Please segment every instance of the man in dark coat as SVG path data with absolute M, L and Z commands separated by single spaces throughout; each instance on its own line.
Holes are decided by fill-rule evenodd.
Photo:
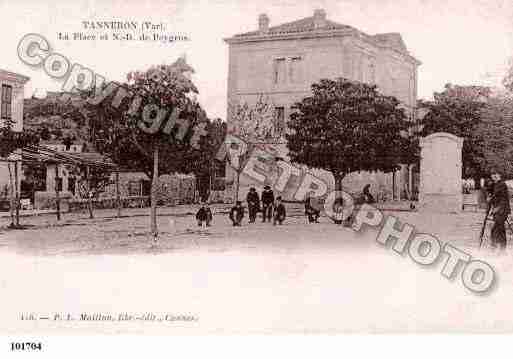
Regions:
M 305 198 L 305 215 L 307 216 L 309 224 L 310 223 L 318 223 L 318 221 L 320 214 L 320 210 L 316 207 L 318 207 L 318 204 L 316 200 L 313 200 L 310 193 L 307 193 L 307 194 Z
M 270 223 L 272 217 L 273 205 L 275 200 L 273 192 L 269 186 L 265 186 L 261 196 L 262 202 L 262 210 L 263 222 L 265 222 L 267 218 Z
M 494 220 L 494 224 L 491 231 L 491 237 L 492 245 L 495 249 L 498 245 L 501 249 L 505 249 L 507 244 L 506 237 L 505 223 L 508 217 L 511 212 L 509 192 L 506 184 L 502 179 L 499 173 L 496 172 L 492 174 L 493 186 L 490 201 L 491 208 L 490 212 L 492 215 Z
M 277 196 L 276 203 L 274 207 L 274 219 L 273 224 L 276 225 L 276 223 L 282 224 L 286 217 L 286 210 L 284 204 L 283 205 L 281 196 Z
M 241 226 L 242 220 L 244 216 L 244 209 L 242 205 L 241 201 L 237 201 L 235 206 L 231 209 L 229 216 L 233 224 L 233 226 Z
M 366 203 L 371 204 L 375 202 L 374 198 L 370 192 L 370 184 L 366 184 L 363 189 L 362 194 Z
M 260 200 L 259 196 L 254 187 L 251 187 L 247 195 L 246 200 L 248 205 L 249 217 L 249 223 L 254 223 L 256 219 L 257 214 L 260 209 Z
M 213 217 L 212 212 L 208 204 L 209 203 L 203 203 L 196 215 L 196 218 L 198 222 L 198 226 L 202 226 L 203 222 L 205 222 L 206 226 L 209 227 L 212 221 Z

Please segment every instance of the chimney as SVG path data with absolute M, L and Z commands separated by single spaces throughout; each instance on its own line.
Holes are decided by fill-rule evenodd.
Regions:
M 269 17 L 266 15 L 268 14 L 260 14 L 258 20 L 259 27 L 259 31 L 262 33 L 266 33 L 268 31 L 269 27 Z
M 324 9 L 316 9 L 314 12 L 314 17 L 313 15 L 314 21 L 314 28 L 320 28 L 325 26 L 326 22 L 326 13 Z

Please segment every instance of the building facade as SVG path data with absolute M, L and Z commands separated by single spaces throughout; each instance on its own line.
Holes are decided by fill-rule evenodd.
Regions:
M 23 120 L 24 88 L 25 84 L 29 81 L 28 77 L 18 74 L 0 69 L 0 126 L 4 125 L 6 121 L 12 121 L 12 130 L 20 132 L 23 130 Z M 0 199 L 4 199 L 9 197 L 10 185 L 10 173 L 8 163 L 4 160 L 20 160 L 20 153 L 14 153 L 7 159 L 1 159 L 0 166 Z M 18 182 L 21 182 L 21 160 L 18 164 Z M 14 163 L 10 163 L 11 175 L 14 176 Z
M 408 113 L 412 113 L 417 100 L 417 70 L 420 62 L 409 53 L 399 33 L 392 33 L 369 35 L 355 28 L 328 20 L 324 10 L 316 10 L 312 16 L 285 24 L 271 27 L 269 17 L 263 14 L 258 17 L 258 30 L 233 36 L 224 40 L 229 44 L 228 104 L 237 101 L 254 104 L 262 94 L 270 100 L 275 108 L 276 121 L 285 123 L 292 110 L 293 104 L 311 94 L 310 85 L 324 78 L 335 79 L 340 77 L 376 85 L 382 94 L 394 96 L 400 101 Z M 366 182 L 373 183 L 374 190 L 400 194 L 409 181 L 401 174 L 374 174 L 356 173 L 348 176 L 344 181 L 344 187 L 355 193 Z M 242 178 L 241 183 L 241 192 L 245 192 L 248 186 L 252 184 L 250 178 Z M 329 182 L 334 183 L 330 174 L 321 173 Z M 228 127 L 232 119 L 228 118 Z M 233 175 L 233 171 L 227 170 Z

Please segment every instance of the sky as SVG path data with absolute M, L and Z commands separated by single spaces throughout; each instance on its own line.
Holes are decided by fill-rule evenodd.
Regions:
M 58 91 L 63 83 L 49 77 L 41 68 L 29 67 L 18 59 L 16 48 L 23 36 L 29 33 L 37 33 L 48 39 L 52 50 L 65 56 L 73 63 L 79 63 L 112 80 L 124 81 L 128 72 L 134 70 L 143 70 L 154 64 L 171 63 L 184 54 L 188 63 L 196 70 L 193 79 L 200 92 L 198 98 L 210 117 L 226 118 L 226 104 L 228 57 L 228 46 L 223 39 L 242 32 L 256 30 L 258 14 L 268 14 L 272 26 L 310 16 L 319 8 L 325 9 L 328 19 L 355 27 L 369 34 L 385 32 L 400 32 L 411 54 L 423 63 L 419 68 L 418 89 L 419 98 L 431 98 L 434 91 L 441 91 L 446 83 L 465 85 L 475 84 L 498 85 L 507 67 L 508 59 L 513 56 L 513 2 L 509 0 L 283 0 L 261 0 L 257 1 L 237 0 L 77 0 L 73 1 L 55 0 L 0 0 L 0 68 L 29 76 L 31 80 L 26 87 L 26 96 L 47 91 Z M 83 21 L 128 21 L 164 23 L 168 33 L 188 36 L 192 40 L 165 44 L 157 42 L 81 41 L 58 40 L 58 33 L 84 32 Z

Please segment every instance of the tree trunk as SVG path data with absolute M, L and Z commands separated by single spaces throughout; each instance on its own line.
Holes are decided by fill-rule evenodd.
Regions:
M 156 239 L 158 235 L 157 224 L 157 203 L 158 181 L 158 177 L 159 151 L 158 144 L 154 144 L 153 163 L 153 171 L 151 193 L 151 232 L 155 239 Z
M 345 177 L 345 174 L 340 174 L 338 175 L 334 175 L 335 181 L 335 190 L 338 191 L 342 191 L 342 182 Z
M 237 171 L 236 174 L 236 181 L 235 198 L 235 203 L 240 199 L 238 199 L 239 197 L 240 181 L 241 171 Z
M 15 210 L 16 217 L 15 215 L 16 223 L 16 227 L 20 227 L 20 212 L 19 214 L 20 208 L 20 193 L 18 185 L 19 176 L 18 175 L 18 161 L 15 161 L 14 164 L 15 165 L 14 172 L 14 176 L 15 200 L 16 212 Z
M 7 162 L 9 174 L 9 180 L 10 184 L 9 189 L 9 194 L 10 199 L 9 201 L 10 207 L 11 225 L 9 226 L 14 227 L 15 225 L 15 217 L 14 213 L 15 211 L 14 207 L 15 203 L 14 196 L 14 182 L 11 167 L 11 162 Z
M 88 204 L 89 218 L 92 219 L 94 218 L 93 212 L 92 193 L 91 186 L 90 169 L 88 165 L 86 168 L 86 177 L 88 192 Z
M 207 202 L 210 199 L 213 191 L 213 177 L 215 173 L 214 164 L 214 162 L 213 161 L 211 165 L 209 168 L 209 187 L 208 192 L 206 198 Z
M 408 167 L 408 188 L 407 199 L 411 201 L 413 198 L 413 165 L 409 164 Z
M 115 173 L 116 189 L 116 199 L 117 213 L 117 217 L 120 218 L 121 216 L 121 202 L 120 197 L 119 178 L 119 171 L 117 168 Z

